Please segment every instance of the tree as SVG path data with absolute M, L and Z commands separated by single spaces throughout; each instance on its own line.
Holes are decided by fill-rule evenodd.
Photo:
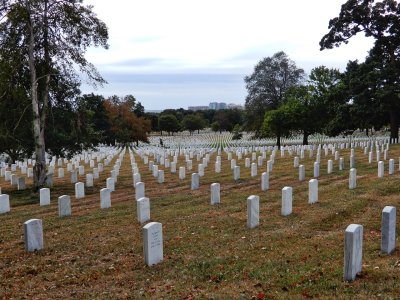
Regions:
M 292 130 L 296 128 L 298 118 L 301 112 L 301 108 L 298 101 L 289 101 L 278 108 L 274 110 L 270 110 L 266 112 L 262 128 L 262 135 L 268 137 L 276 137 L 277 139 L 276 144 L 280 150 L 281 144 L 281 138 L 290 136 Z
M 104 101 L 104 106 L 108 116 L 109 122 L 111 126 L 107 134 L 107 140 L 113 144 L 115 142 L 127 145 L 133 142 L 139 143 L 139 141 L 148 142 L 147 132 L 150 132 L 151 128 L 151 122 L 143 117 L 136 116 L 134 112 L 134 103 L 127 98 L 118 100 L 118 97 L 112 97 Z
M 285 92 L 292 86 L 300 84 L 304 75 L 303 69 L 297 68 L 295 62 L 291 60 L 283 51 L 275 53 L 272 57 L 267 57 L 263 59 L 255 66 L 253 74 L 244 78 L 248 92 L 245 103 L 246 115 L 246 125 L 247 129 L 254 130 L 258 133 L 263 123 L 265 112 L 269 110 L 276 110 L 283 102 Z
M 175 116 L 171 114 L 162 114 L 159 118 L 159 129 L 162 131 L 167 131 L 169 136 L 172 133 L 179 131 L 180 128 L 179 123 L 179 122 Z
M 235 124 L 243 125 L 243 111 L 236 109 L 223 109 L 221 110 L 217 110 L 214 115 L 213 122 L 217 122 L 219 124 L 219 128 L 220 132 L 223 130 L 228 131 L 232 131 L 233 128 Z
M 192 133 L 196 130 L 200 131 L 199 130 L 204 128 L 206 124 L 205 125 L 205 120 L 199 115 L 188 115 L 184 117 L 182 121 L 182 127 L 190 132 L 190 134 L 194 134 Z
M 107 134 L 111 128 L 111 124 L 108 115 L 107 111 L 104 104 L 105 100 L 102 95 L 96 95 L 92 93 L 90 94 L 85 94 L 78 98 L 77 103 L 78 109 L 77 107 L 78 113 L 83 119 L 87 120 L 86 124 L 90 124 L 96 134 L 97 142 L 93 142 L 96 144 L 101 143 L 111 144 L 113 140 L 109 138 Z
M 220 126 L 219 122 L 216 121 L 211 124 L 211 129 L 215 132 L 220 131 L 221 134 Z
M 243 135 L 241 131 L 241 128 L 239 124 L 236 124 L 233 129 L 232 132 L 233 133 L 232 140 L 239 140 L 241 139 Z
M 358 63 L 358 61 L 349 61 L 346 68 L 343 78 L 344 87 L 348 92 L 351 103 L 351 108 L 352 118 L 355 128 L 366 129 L 367 134 L 368 136 L 368 129 L 371 128 L 379 129 L 390 121 L 389 116 L 384 109 L 383 102 L 379 94 L 380 89 L 380 72 L 375 63 L 368 59 L 363 63 Z
M 29 77 L 22 67 L 17 58 L 8 60 L 3 59 L 5 53 L 0 49 L 0 136 L 0 153 L 6 153 L 12 162 L 16 161 L 33 154 L 34 144 L 32 138 L 32 122 L 31 103 L 26 91 L 25 87 L 29 82 Z
M 375 38 L 373 48 L 369 52 L 369 58 L 370 62 L 374 62 L 379 71 L 377 78 L 379 83 L 377 94 L 380 98 L 381 102 L 390 118 L 391 138 L 398 140 L 400 101 L 399 102 L 400 89 L 399 85 L 400 71 L 400 4 L 393 0 L 385 0 L 378 2 L 371 0 L 348 0 L 342 7 L 339 16 L 329 21 L 329 31 L 320 41 L 321 50 L 328 49 L 339 46 L 343 43 L 348 43 L 349 39 L 360 32 L 364 32 L 365 36 Z
M 335 108 L 339 105 L 344 103 L 347 99 L 342 96 L 338 91 L 340 89 L 342 82 L 342 74 L 336 69 L 330 69 L 324 66 L 319 66 L 311 70 L 307 83 L 306 92 L 302 97 L 300 96 L 302 107 L 301 119 L 298 119 L 298 128 L 303 131 L 303 145 L 308 145 L 308 135 L 316 133 L 323 133 L 326 125 L 332 118 L 335 114 Z
M 28 71 L 30 79 L 30 89 L 29 94 L 32 106 L 33 122 L 33 137 L 35 148 L 34 186 L 36 190 L 45 183 L 46 175 L 45 153 L 46 149 L 45 140 L 46 117 L 52 95 L 50 89 L 52 81 L 57 77 L 72 76 L 76 73 L 76 66 L 83 73 L 87 75 L 89 80 L 101 83 L 105 82 L 92 64 L 85 59 L 84 54 L 90 45 L 107 47 L 108 34 L 106 25 L 95 16 L 91 6 L 84 6 L 80 0 L 3 0 L 0 9 L 0 48 L 6 49 L 10 56 L 24 58 L 21 62 Z

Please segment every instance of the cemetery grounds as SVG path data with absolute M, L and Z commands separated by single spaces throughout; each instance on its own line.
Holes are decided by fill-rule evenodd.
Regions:
M 159 148 L 159 137 L 152 137 L 152 145 L 143 145 L 135 151 L 148 151 L 149 159 L 154 161 L 151 151 L 169 152 L 176 149 L 190 149 L 197 152 L 206 149 L 213 149 L 198 190 L 191 190 L 191 175 L 200 163 L 194 154 L 192 170 L 186 170 L 186 179 L 178 179 L 179 167 L 186 166 L 185 155 L 178 155 L 177 173 L 171 174 L 168 168 L 158 167 L 165 170 L 165 182 L 160 184 L 136 152 L 134 156 L 145 187 L 145 196 L 150 198 L 151 220 L 163 224 L 164 261 L 151 267 L 144 264 L 142 224 L 137 221 L 135 194 L 129 150 L 125 151 L 115 191 L 111 195 L 112 208 L 100 209 L 99 193 L 117 160 L 117 154 L 95 181 L 93 187 L 85 188 L 85 199 L 75 200 L 74 188 L 67 171 L 65 178 L 54 177 L 54 184 L 51 188 L 51 205 L 39 207 L 39 196 L 31 192 L 32 178 L 27 178 L 27 190 L 20 191 L 0 177 L 1 193 L 10 195 L 11 211 L 0 216 L 0 299 L 61 299 L 66 298 L 89 299 L 248 299 L 325 298 L 388 299 L 400 297 L 400 252 L 397 248 L 391 255 L 381 254 L 380 250 L 382 209 L 388 205 L 400 208 L 400 174 L 399 167 L 400 145 L 390 145 L 383 178 L 377 177 L 377 162 L 368 163 L 368 156 L 362 147 L 355 147 L 357 175 L 357 188 L 349 190 L 349 168 L 350 142 L 347 149 L 336 149 L 345 160 L 345 169 L 340 172 L 331 150 L 326 157 L 322 150 L 319 183 L 319 198 L 317 203 L 308 205 L 308 181 L 312 179 L 316 150 L 310 159 L 308 149 L 300 163 L 306 167 L 306 181 L 298 182 L 298 169 L 293 166 L 294 152 L 291 157 L 286 150 L 283 158 L 277 150 L 268 191 L 260 191 L 260 174 L 264 172 L 272 149 L 266 150 L 266 157 L 255 178 L 250 176 L 250 168 L 245 168 L 245 157 L 251 157 L 254 147 L 260 146 L 256 155 L 261 156 L 261 147 L 273 142 L 244 140 L 232 142 L 229 134 L 203 134 L 192 137 L 162 137 L 165 148 Z M 354 282 L 343 282 L 343 264 L 344 230 L 351 223 L 364 225 L 362 271 Z M 44 250 L 28 254 L 24 249 L 23 223 L 30 219 L 43 219 Z M 226 151 L 221 152 L 221 173 L 215 173 L 216 147 L 250 149 L 239 161 L 234 150 L 232 156 L 240 167 L 240 180 L 235 182 Z M 260 225 L 252 230 L 246 227 L 247 214 L 246 201 L 250 195 L 258 195 L 260 199 Z M 286 186 L 293 187 L 293 214 L 281 217 L 281 189 Z M 71 195 L 72 216 L 58 218 L 57 198 L 62 195 Z M 216 182 L 221 184 L 221 204 L 210 206 L 210 185 Z M 387 171 L 389 158 L 395 159 L 395 174 L 389 176 Z M 333 159 L 333 174 L 327 174 L 327 159 Z M 327 140 L 320 143 L 325 146 L 336 141 Z M 92 169 L 81 160 L 87 173 Z M 336 144 L 346 144 L 346 140 L 337 140 Z M 85 182 L 85 176 L 79 176 L 79 181 Z

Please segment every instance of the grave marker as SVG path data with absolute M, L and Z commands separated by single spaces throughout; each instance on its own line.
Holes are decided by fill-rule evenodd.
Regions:
M 143 197 L 138 200 L 137 201 L 137 216 L 138 222 L 143 223 L 144 223 L 150 220 L 150 203 L 149 198 L 145 197 Z
M 388 254 L 392 253 L 395 249 L 396 243 L 396 208 L 392 206 L 386 206 L 382 212 L 382 216 L 381 239 L 381 252 Z
M 163 259 L 163 243 L 162 224 L 157 222 L 153 222 L 146 224 L 143 228 L 144 252 L 144 257 L 146 265 L 151 266 L 155 264 L 160 263 Z
M 357 273 L 361 272 L 362 266 L 362 252 L 363 230 L 363 226 L 356 224 L 350 224 L 346 229 L 345 233 L 344 256 L 344 281 L 351 281 L 355 280 Z
M 214 183 L 212 184 L 211 185 L 211 205 L 218 204 L 220 203 L 220 184 L 218 183 Z
M 247 227 L 251 229 L 257 227 L 259 224 L 259 196 L 251 195 L 253 196 L 248 197 L 247 200 Z
M 38 219 L 30 219 L 24 223 L 24 229 L 25 247 L 25 251 L 30 252 L 38 251 L 43 249 L 44 245 L 43 240 L 43 231 L 42 220 Z

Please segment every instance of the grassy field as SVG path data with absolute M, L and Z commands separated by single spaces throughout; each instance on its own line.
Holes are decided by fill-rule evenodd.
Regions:
M 93 188 L 86 188 L 86 198 L 79 200 L 74 199 L 74 188 L 68 179 L 56 179 L 51 192 L 51 206 L 40 207 L 38 197 L 30 191 L 18 191 L 1 177 L 2 192 L 10 195 L 12 212 L 0 215 L 0 298 L 60 299 L 67 298 L 92 299 L 243 299 L 334 298 L 387 299 L 400 297 L 400 253 L 398 249 L 391 256 L 380 254 L 381 211 L 387 205 L 400 206 L 400 175 L 398 162 L 400 146 L 390 147 L 389 156 L 396 160 L 396 175 L 388 176 L 388 161 L 385 161 L 385 178 L 377 178 L 377 163 L 368 164 L 368 156 L 360 149 L 356 149 L 357 172 L 357 189 L 348 190 L 349 150 L 340 150 L 340 156 L 345 157 L 346 170 L 338 172 L 338 161 L 334 161 L 334 172 L 327 176 L 327 160 L 335 158 L 330 154 L 326 157 L 322 153 L 319 183 L 319 203 L 308 205 L 308 180 L 312 178 L 312 166 L 315 158 L 300 160 L 306 169 L 306 181 L 298 182 L 298 170 L 293 167 L 293 157 L 281 158 L 278 152 L 270 179 L 270 189 L 263 193 L 260 188 L 260 177 L 266 166 L 259 168 L 257 177 L 250 178 L 250 169 L 244 167 L 244 159 L 237 161 L 241 168 L 241 181 L 235 182 L 225 152 L 222 158 L 222 171 L 219 175 L 214 172 L 215 153 L 200 182 L 200 190 L 190 191 L 190 175 L 193 171 L 187 171 L 185 180 L 180 181 L 177 175 L 165 170 L 165 183 L 160 185 L 137 155 L 136 160 L 151 203 L 151 220 L 163 223 L 164 247 L 164 262 L 149 268 L 144 264 L 142 226 L 136 221 L 136 207 L 129 156 L 127 151 L 123 162 L 110 209 L 100 210 L 99 190 L 103 187 L 114 162 L 107 167 Z M 344 230 L 351 223 L 364 225 L 363 269 L 355 282 L 343 282 L 343 256 Z M 32 218 L 43 219 L 45 250 L 33 253 L 24 252 L 23 223 Z M 260 195 L 260 226 L 251 230 L 246 228 L 246 198 L 251 195 Z M 293 186 L 293 213 L 286 217 L 281 216 L 281 189 L 285 186 Z M 58 218 L 57 198 L 63 194 L 72 195 L 72 217 Z M 213 181 L 221 183 L 221 205 L 210 206 L 210 185 Z M 197 170 L 197 161 L 193 159 L 193 170 Z M 181 156 L 177 168 L 184 164 Z

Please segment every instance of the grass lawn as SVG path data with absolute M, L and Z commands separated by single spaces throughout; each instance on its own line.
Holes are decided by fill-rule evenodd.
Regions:
M 306 181 L 298 182 L 298 169 L 293 168 L 293 157 L 281 157 L 278 151 L 270 178 L 270 190 L 261 192 L 261 172 L 266 171 L 266 160 L 259 169 L 257 177 L 250 177 L 250 168 L 245 168 L 245 156 L 236 162 L 241 168 L 241 179 L 235 183 L 226 152 L 222 156 L 222 173 L 214 173 L 215 152 L 200 182 L 200 190 L 190 191 L 191 173 L 197 171 L 197 160 L 193 158 L 193 171 L 186 170 L 186 180 L 178 180 L 178 173 L 172 174 L 165 168 L 165 183 L 160 185 L 137 155 L 135 156 L 145 187 L 145 196 L 150 198 L 151 220 L 163 223 L 164 249 L 164 262 L 150 267 L 144 265 L 142 226 L 136 219 L 136 205 L 129 154 L 126 150 L 115 192 L 111 194 L 112 208 L 100 210 L 100 189 L 104 187 L 116 158 L 101 174 L 94 187 L 85 189 L 86 197 L 80 200 L 74 199 L 74 185 L 69 182 L 69 175 L 64 179 L 55 178 L 55 183 L 51 190 L 51 206 L 40 207 L 38 196 L 29 190 L 19 192 L 1 177 L 0 184 L 3 193 L 10 195 L 11 212 L 0 216 L 0 298 L 61 299 L 65 298 L 98 299 L 239 299 L 334 298 L 387 299 L 400 297 L 400 251 L 396 249 L 392 255 L 380 254 L 381 211 L 387 204 L 400 208 L 400 174 L 399 170 L 400 144 L 390 147 L 389 157 L 396 160 L 395 175 L 388 176 L 388 161 L 385 161 L 385 177 L 377 178 L 377 162 L 368 165 L 368 157 L 361 148 L 356 148 L 357 186 L 355 190 L 348 190 L 350 149 L 340 151 L 340 156 L 345 157 L 345 171 L 338 171 L 338 162 L 331 153 L 326 157 L 322 150 L 319 183 L 319 203 L 308 205 L 308 181 L 312 178 L 314 157 L 310 159 L 307 151 L 300 163 L 305 165 Z M 344 230 L 351 223 L 364 225 L 362 272 L 354 282 L 343 282 L 343 260 Z M 33 253 L 24 252 L 23 222 L 35 218 L 43 219 L 45 250 Z M 249 195 L 260 195 L 260 225 L 252 230 L 246 227 L 246 200 Z M 293 213 L 286 217 L 281 216 L 281 191 L 284 186 L 293 186 Z M 72 217 L 58 218 L 57 197 L 70 194 L 72 203 Z M 221 204 L 210 206 L 210 185 L 215 182 L 221 183 Z M 327 175 L 327 159 L 334 159 L 334 173 Z M 185 164 L 181 155 L 176 168 Z M 84 177 L 80 175 L 79 180 L 84 182 Z M 29 178 L 27 185 L 32 186 Z

